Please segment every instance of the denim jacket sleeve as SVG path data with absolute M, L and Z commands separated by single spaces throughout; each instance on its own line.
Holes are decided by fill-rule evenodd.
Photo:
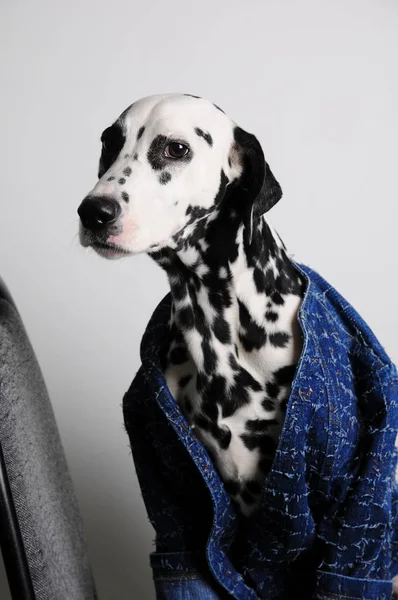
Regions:
M 322 474 L 323 479 L 330 482 L 324 489 L 324 510 L 317 525 L 317 536 L 322 548 L 322 558 L 317 575 L 317 600 L 344 598 L 375 600 L 391 598 L 392 578 L 398 574 L 398 500 L 396 476 L 397 460 L 396 442 L 398 427 L 398 382 L 397 369 L 372 331 L 353 307 L 327 282 L 309 269 L 312 280 L 323 294 L 316 294 L 322 320 L 328 322 L 327 328 L 313 321 L 317 337 L 324 351 L 323 362 L 329 373 L 328 381 L 334 381 L 328 393 L 328 416 L 326 423 L 329 433 Z M 326 329 L 329 342 L 321 337 Z
M 147 374 L 141 366 L 129 390 L 124 397 L 124 416 L 126 429 L 128 433 L 137 475 L 149 519 L 155 531 L 156 539 L 156 551 L 151 554 L 150 559 L 157 598 L 165 600 L 217 600 L 224 597 L 224 593 L 209 572 L 205 557 L 205 548 L 212 522 L 212 509 L 210 497 L 207 493 L 199 474 L 192 467 L 181 443 L 176 440 L 174 432 L 167 421 L 163 418 L 160 410 L 147 388 Z
M 324 542 L 323 559 L 317 575 L 317 600 L 344 598 L 391 599 L 391 579 L 398 574 L 398 556 L 397 485 L 395 480 L 398 397 L 398 383 L 395 365 L 387 364 L 378 370 L 368 369 L 369 365 L 363 364 L 363 371 L 358 373 L 357 386 L 364 389 L 357 391 L 360 425 L 356 447 L 349 445 L 348 422 L 341 431 L 338 444 L 333 450 L 335 457 L 327 509 L 319 527 L 318 538 Z

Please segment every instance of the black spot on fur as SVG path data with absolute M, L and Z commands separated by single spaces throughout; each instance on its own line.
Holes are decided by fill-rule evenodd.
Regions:
M 136 153 L 135 153 L 133 159 L 135 162 L 138 158 L 138 154 Z
M 193 328 L 195 324 L 194 315 L 192 308 L 190 306 L 186 306 L 179 310 L 177 314 L 178 322 L 179 320 L 179 325 L 184 329 L 189 329 Z
M 123 126 L 121 122 L 118 121 L 106 129 L 104 131 L 101 136 L 102 148 L 98 176 L 100 178 L 104 175 L 115 161 L 120 153 L 125 143 L 126 138 Z
M 264 291 L 268 296 L 272 296 L 273 292 L 275 292 L 276 293 L 274 284 L 275 282 L 275 276 L 273 270 L 270 268 L 266 270 L 263 281 L 263 287 Z
M 262 400 L 262 406 L 264 409 L 265 410 L 270 412 L 275 410 L 275 405 L 274 401 L 266 397 L 266 398 Z
M 246 430 L 250 433 L 267 433 L 269 426 L 273 425 L 277 425 L 279 423 L 274 419 L 255 419 L 251 420 L 247 420 L 245 426 Z
M 260 349 L 266 342 L 267 336 L 266 331 L 253 320 L 245 304 L 238 299 L 239 313 L 240 322 L 243 329 L 239 333 L 239 338 L 246 351 L 250 352 L 254 349 Z
M 223 403 L 221 407 L 223 417 L 228 417 L 232 415 L 240 408 L 249 402 L 250 400 L 249 390 L 257 391 L 261 391 L 262 387 L 258 381 L 249 373 L 244 369 L 238 366 L 239 370 L 235 373 L 234 380 L 234 384 L 229 388 L 229 393 L 224 395 Z
M 201 381 L 200 385 L 203 386 L 201 391 L 202 395 L 202 410 L 210 419 L 217 420 L 218 416 L 218 407 L 215 399 L 223 398 L 226 393 L 226 381 L 223 376 L 215 374 L 209 378 L 207 375 L 201 376 Z M 207 382 L 204 384 L 204 379 Z
M 205 132 L 200 128 L 196 127 L 195 130 L 195 132 L 198 136 L 203 138 L 208 144 L 211 148 L 213 145 L 213 140 L 211 134 L 207 132 Z
M 194 222 L 197 219 L 199 219 L 209 212 L 209 209 L 203 207 L 197 206 L 189 205 L 186 210 L 186 216 L 190 215 L 190 223 Z
M 170 270 L 174 267 L 175 270 L 173 256 L 170 250 L 171 249 L 163 248 L 162 249 L 148 253 L 148 254 L 166 270 Z
M 111 176 L 107 178 L 107 181 L 111 181 L 115 179 L 115 176 Z
M 121 186 L 122 185 L 126 183 L 126 179 L 124 178 L 119 178 L 118 182 Z
M 192 379 L 192 375 L 190 374 L 183 376 L 179 379 L 179 387 L 182 388 L 186 386 L 190 381 Z
M 222 449 L 226 450 L 228 448 L 231 441 L 231 436 L 232 438 L 231 431 L 226 427 L 221 427 L 223 428 L 219 428 L 219 432 L 218 441 Z
M 240 436 L 244 444 L 249 450 L 253 450 L 257 448 L 264 454 L 273 454 L 275 451 L 275 443 L 269 435 L 265 434 L 260 434 L 260 435 L 249 433 L 245 433 Z
M 168 183 L 172 178 L 171 174 L 167 171 L 163 171 L 159 177 L 159 183 L 164 185 Z
M 209 341 L 211 336 L 210 331 L 209 325 L 205 318 L 205 316 L 202 307 L 198 303 L 197 299 L 196 294 L 192 289 L 190 294 L 194 313 L 195 317 L 195 326 L 200 335 L 203 337 L 203 341 Z M 211 347 L 211 351 L 213 350 Z
M 285 348 L 288 343 L 290 339 L 290 335 L 288 333 L 284 332 L 274 332 L 276 333 L 269 334 L 269 340 L 272 345 L 279 348 Z
M 145 130 L 145 126 L 142 126 L 139 130 L 137 136 L 137 141 L 140 140 Z
M 276 383 L 272 382 L 267 382 L 266 386 L 266 390 L 269 397 L 276 399 L 278 395 L 280 390 L 279 386 Z
M 248 390 L 240 386 L 233 386 L 230 390 L 227 398 L 224 398 L 222 406 L 222 414 L 223 418 L 231 417 L 238 409 L 247 404 L 250 400 Z
M 230 333 L 230 327 L 228 323 L 221 315 L 217 315 L 214 321 L 213 326 L 213 330 L 215 335 L 220 342 L 224 344 L 230 343 L 231 336 Z
M 239 371 L 240 367 L 235 357 L 231 352 L 229 355 L 229 363 L 232 369 L 236 371 Z
M 202 342 L 202 348 L 204 356 L 204 363 L 203 367 L 206 373 L 210 373 L 214 372 L 218 361 L 217 355 L 215 351 L 212 347 L 208 345 L 204 339 Z
M 290 385 L 294 378 L 296 370 L 296 365 L 287 365 L 289 366 L 282 367 L 275 372 L 274 371 L 274 376 L 277 382 L 280 386 L 285 385 Z
M 220 176 L 220 183 L 218 191 L 214 200 L 214 206 L 218 206 L 224 197 L 226 188 L 229 182 L 229 180 L 225 173 L 223 169 L 221 169 Z
M 235 383 L 240 385 L 246 388 L 250 388 L 254 391 L 257 392 L 262 390 L 262 386 L 249 372 L 242 368 L 241 367 L 239 374 L 235 378 Z
M 131 175 L 132 171 L 133 170 L 129 167 L 127 167 L 123 170 L 123 174 L 128 177 L 129 176 Z
M 265 315 L 267 321 L 274 323 L 275 322 L 278 320 L 278 313 L 277 313 L 273 311 L 267 311 Z
M 180 278 L 174 282 L 172 288 L 173 298 L 177 301 L 181 301 L 187 294 L 187 288 L 186 284 L 182 278 Z
M 147 156 L 149 162 L 151 166 L 155 170 L 162 170 L 165 166 L 165 159 L 163 155 L 163 151 L 165 147 L 167 142 L 167 138 L 162 135 L 157 135 L 152 142 L 148 151 Z
M 253 420 L 246 421 L 246 432 L 240 436 L 248 450 L 253 450 L 258 447 L 263 454 L 272 454 L 275 449 L 275 443 L 269 435 L 268 430 L 269 426 L 279 424 L 275 419 L 264 420 L 266 419 L 257 419 Z
M 129 195 L 126 191 L 122 191 L 122 194 L 121 195 L 123 200 L 128 203 L 129 201 Z
M 196 426 L 205 431 L 207 431 L 216 439 L 220 446 L 224 450 L 228 448 L 231 440 L 231 431 L 226 427 L 220 427 L 215 423 L 206 418 L 204 415 L 197 415 L 194 420 Z
M 265 293 L 266 289 L 265 283 L 265 279 L 264 274 L 262 270 L 256 267 L 254 269 L 253 277 L 256 288 L 259 293 Z
M 198 371 L 196 375 L 196 387 L 197 391 L 201 394 L 205 389 L 207 378 L 204 373 Z
M 276 291 L 276 292 L 273 293 L 271 297 L 273 302 L 278 305 L 284 305 L 284 300 L 280 293 Z
M 171 363 L 178 365 L 188 361 L 188 354 L 186 348 L 182 347 L 176 347 L 171 351 L 169 356 Z
M 214 289 L 210 289 L 208 295 L 209 301 L 214 308 L 219 311 L 232 305 L 232 300 L 231 295 L 228 289 L 225 286 L 224 288 Z

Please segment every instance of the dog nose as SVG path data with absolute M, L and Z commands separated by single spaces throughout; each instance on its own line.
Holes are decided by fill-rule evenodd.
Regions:
M 77 211 L 81 220 L 83 227 L 92 231 L 100 231 L 116 221 L 121 212 L 120 204 L 113 198 L 105 196 L 87 196 L 80 205 Z

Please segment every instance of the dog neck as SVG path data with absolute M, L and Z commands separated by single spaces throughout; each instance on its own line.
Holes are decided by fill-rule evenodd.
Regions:
M 229 217 L 229 223 L 214 216 L 192 224 L 191 229 L 173 241 L 173 246 L 148 254 L 167 272 L 173 301 L 172 305 L 171 326 L 182 336 L 199 371 L 213 372 L 219 343 L 229 347 L 228 355 L 246 354 L 251 360 L 255 359 L 253 350 L 264 349 L 268 337 L 274 335 L 274 346 L 283 348 L 292 332 L 304 285 L 301 277 L 288 257 L 283 242 L 262 217 L 254 223 L 251 235 L 237 213 L 233 212 Z M 283 333 L 276 331 L 278 322 L 283 324 Z M 297 351 L 291 343 L 293 355 Z M 292 355 L 292 362 L 297 357 Z

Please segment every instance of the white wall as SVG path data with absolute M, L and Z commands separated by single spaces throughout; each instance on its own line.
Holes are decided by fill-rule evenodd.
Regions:
M 139 343 L 146 323 L 168 286 L 163 272 L 144 255 L 120 262 L 107 262 L 78 247 L 76 208 L 95 181 L 101 131 L 132 101 L 150 93 L 179 91 L 205 96 L 224 108 L 238 124 L 259 136 L 270 164 L 285 191 L 284 200 L 272 211 L 271 220 L 297 259 L 311 265 L 340 290 L 364 316 L 394 359 L 398 361 L 397 269 L 398 3 L 394 0 L 245 0 L 203 0 L 199 3 L 111 1 L 2 0 L 0 11 L 1 68 L 0 135 L 0 272 L 10 288 L 22 314 L 46 378 L 86 526 L 89 550 L 101 600 L 153 599 L 148 560 L 153 534 L 144 510 L 122 421 L 121 399 L 139 365 Z M 0 596 L 6 598 L 5 583 L 1 583 Z

